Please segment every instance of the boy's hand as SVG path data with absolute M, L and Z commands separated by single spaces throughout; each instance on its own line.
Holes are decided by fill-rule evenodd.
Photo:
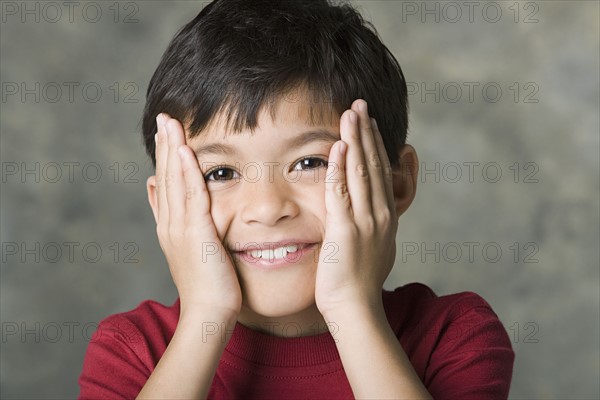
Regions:
M 392 170 L 379 131 L 369 118 L 365 100 L 358 100 L 353 103 L 352 111 L 346 110 L 340 121 L 341 141 L 336 142 L 331 148 L 326 180 L 326 220 L 325 235 L 316 274 L 315 299 L 318 309 L 326 318 L 333 315 L 338 310 L 354 306 L 376 306 L 381 304 L 381 292 L 383 285 L 393 266 L 396 253 L 395 239 L 398 225 L 392 183 Z M 351 122 L 350 115 L 354 112 L 358 122 Z M 345 154 L 340 153 L 340 148 L 345 145 Z M 359 109 L 359 105 L 365 105 L 364 111 Z
M 158 132 L 156 136 L 156 178 L 158 213 L 157 234 L 179 294 L 181 307 L 180 317 L 187 313 L 192 316 L 199 311 L 230 314 L 239 315 L 242 302 L 242 294 L 232 261 L 218 236 L 210 212 L 210 198 L 194 152 L 185 143 L 184 130 L 180 122 L 163 113 L 157 117 Z

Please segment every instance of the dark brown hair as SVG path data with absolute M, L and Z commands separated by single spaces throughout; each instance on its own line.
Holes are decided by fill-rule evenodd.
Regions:
M 192 137 L 198 135 L 218 113 L 225 112 L 227 126 L 234 134 L 246 129 L 254 130 L 257 125 L 257 113 L 268 104 L 272 117 L 276 101 L 292 92 L 298 88 L 305 88 L 319 106 L 321 114 L 323 105 L 340 115 L 358 98 L 364 98 L 369 105 L 369 114 L 377 120 L 392 166 L 398 166 L 396 151 L 406 140 L 408 125 L 408 102 L 405 78 L 398 62 L 381 40 L 372 24 L 364 19 L 353 6 L 345 2 L 334 4 L 332 0 L 215 0 L 204 7 L 192 21 L 183 26 L 171 41 L 149 83 L 142 124 L 142 133 L 146 150 L 155 166 L 155 148 L 156 116 L 162 111 L 183 122 Z

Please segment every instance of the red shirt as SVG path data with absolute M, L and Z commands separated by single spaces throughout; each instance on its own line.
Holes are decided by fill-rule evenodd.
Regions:
M 508 397 L 514 359 L 514 353 L 506 331 L 489 304 L 477 294 L 468 291 L 439 297 L 428 287 L 418 282 L 397 288 L 393 291 L 382 290 L 383 302 L 388 320 L 420 379 L 435 399 L 504 399 Z M 303 337 L 277 337 L 251 329 L 237 322 L 218 365 L 208 399 L 269 399 L 293 399 L 354 398 L 334 341 L 334 336 L 329 332 Z M 173 336 L 179 316 L 179 298 L 171 307 L 149 300 L 142 302 L 134 310 L 109 316 L 101 321 L 88 346 L 79 380 L 81 399 L 125 398 L 134 399 L 145 384 Z

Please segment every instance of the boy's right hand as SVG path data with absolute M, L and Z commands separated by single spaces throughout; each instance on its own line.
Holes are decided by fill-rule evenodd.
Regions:
M 156 190 L 158 214 L 157 219 L 157 232 L 159 241 L 168 263 L 170 271 L 180 297 L 180 316 L 207 313 L 239 316 L 242 302 L 241 290 L 232 260 L 219 238 L 210 213 L 210 197 L 197 160 L 193 152 L 185 143 L 185 132 L 179 121 L 163 113 L 157 117 L 158 131 L 156 137 Z

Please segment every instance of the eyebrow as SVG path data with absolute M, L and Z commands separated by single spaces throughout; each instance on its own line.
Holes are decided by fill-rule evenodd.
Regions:
M 303 132 L 285 141 L 284 148 L 289 149 L 295 149 L 313 142 L 323 142 L 332 144 L 339 140 L 340 140 L 334 133 L 324 129 L 317 129 Z M 209 154 L 236 155 L 238 151 L 232 146 L 220 143 L 211 143 L 193 149 L 197 157 Z

